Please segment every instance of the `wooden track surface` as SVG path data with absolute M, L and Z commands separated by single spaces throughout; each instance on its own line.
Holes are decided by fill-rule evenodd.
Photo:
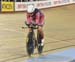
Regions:
M 45 22 L 46 22 L 44 27 L 45 37 L 45 44 L 44 51 L 43 55 L 44 54 L 54 53 L 55 52 L 64 50 L 68 48 L 75 48 L 75 5 L 73 4 L 74 5 L 63 6 L 61 7 L 51 8 L 43 10 L 42 10 L 45 14 L 46 18 L 45 16 Z M 13 14 L 0 14 L 0 62 L 24 62 L 26 58 L 27 59 L 28 59 L 25 46 L 27 44 L 25 43 L 27 32 L 28 34 L 28 30 L 26 29 L 24 29 L 24 30 L 20 28 L 23 26 L 24 26 L 24 22 L 26 18 L 25 13 L 17 13 Z M 33 57 L 38 56 L 37 51 L 38 50 L 35 50 L 35 54 L 32 56 L 35 56 Z

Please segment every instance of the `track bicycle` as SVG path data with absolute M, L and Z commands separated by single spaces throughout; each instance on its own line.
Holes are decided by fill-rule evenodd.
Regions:
M 26 48 L 28 55 L 28 56 L 32 57 L 31 56 L 34 52 L 34 50 L 37 46 L 38 53 L 41 54 L 43 50 L 43 46 L 41 44 L 41 36 L 39 32 L 37 32 L 37 39 L 36 39 L 34 31 L 36 29 L 38 29 L 38 26 L 33 24 L 32 23 L 30 27 L 27 28 L 31 28 L 32 31 L 28 33 L 26 43 Z M 21 27 L 24 29 L 26 27 Z M 26 25 L 27 25 L 27 24 L 26 23 Z

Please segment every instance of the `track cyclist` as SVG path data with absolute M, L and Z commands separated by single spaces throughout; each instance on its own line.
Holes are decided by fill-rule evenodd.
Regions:
M 27 26 L 30 27 L 31 25 L 32 24 L 33 24 L 38 26 L 37 31 L 37 35 L 39 32 L 40 35 L 40 39 L 42 40 L 38 40 L 38 36 L 37 38 L 38 48 L 38 53 L 41 54 L 42 53 L 41 49 L 42 50 L 44 46 L 44 34 L 43 30 L 44 22 L 44 18 L 45 18 L 43 13 L 42 13 L 40 9 L 36 8 L 35 7 L 33 4 L 31 4 L 27 6 L 27 15 L 26 13 L 27 18 L 26 16 L 27 20 L 25 21 Z M 29 28 L 28 27 L 29 33 L 33 31 L 31 30 L 33 29 Z M 41 48 L 38 47 L 41 45 Z

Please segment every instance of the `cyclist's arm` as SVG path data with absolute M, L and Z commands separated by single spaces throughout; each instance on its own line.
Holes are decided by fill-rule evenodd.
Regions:
M 32 19 L 27 13 L 27 18 L 26 22 L 27 24 L 31 24 Z
M 36 23 L 39 27 L 40 26 L 44 25 L 44 15 L 40 16 L 42 15 L 38 12 L 36 15 Z M 41 17 L 41 18 L 40 19 L 40 17 Z
M 38 26 L 40 18 L 40 14 L 39 11 L 36 15 L 36 23 Z

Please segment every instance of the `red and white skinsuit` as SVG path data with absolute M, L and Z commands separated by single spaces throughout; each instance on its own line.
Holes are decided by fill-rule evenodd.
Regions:
M 32 16 L 30 16 L 27 12 L 27 22 L 26 20 L 27 24 L 31 24 L 33 20 L 37 25 L 42 26 L 44 25 L 44 15 L 39 9 L 35 9 L 35 11 L 34 11 Z
M 41 41 L 38 41 L 38 45 L 39 44 L 41 43 L 42 47 L 44 43 L 44 34 L 42 28 L 44 24 L 44 15 L 39 9 L 35 9 L 35 11 L 31 14 L 33 15 L 31 15 L 27 13 L 27 19 L 26 23 L 29 25 L 33 24 L 32 23 L 33 20 L 39 27 L 37 30 L 37 32 L 41 33 L 40 34 Z M 41 30 L 40 28 L 41 26 Z M 31 30 L 30 31 L 31 33 Z

